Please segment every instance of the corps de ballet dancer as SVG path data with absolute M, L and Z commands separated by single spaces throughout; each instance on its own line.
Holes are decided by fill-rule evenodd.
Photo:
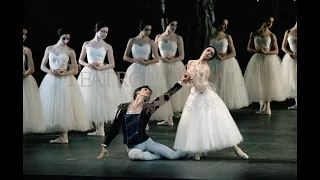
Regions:
M 214 47 L 217 51 L 217 52 L 213 60 L 208 62 L 210 66 L 211 72 L 209 79 L 209 82 L 213 83 L 215 87 L 215 91 L 224 102 L 229 110 L 241 109 L 241 108 L 249 106 L 249 101 L 247 92 L 242 72 L 236 58 L 236 52 L 231 35 L 225 33 L 229 23 L 227 19 L 223 19 L 219 25 L 216 32 L 214 33 L 209 42 L 209 46 Z M 231 51 L 228 54 L 228 48 Z
M 297 22 L 296 22 L 294 27 L 286 31 L 284 37 L 282 45 L 282 50 L 286 53 L 283 58 L 281 63 L 283 72 L 283 77 L 285 85 L 286 92 L 286 97 L 289 98 L 294 98 L 296 103 L 292 106 L 287 108 L 290 110 L 291 109 L 297 109 Z
M 42 116 L 42 108 L 40 96 L 37 83 L 32 75 L 35 71 L 33 58 L 31 49 L 23 45 L 23 133 L 39 133 L 44 132 L 45 128 Z M 27 35 L 28 33 L 27 29 L 23 29 L 23 43 L 27 39 Z M 27 66 L 27 71 L 26 69 Z
M 183 63 L 185 53 L 184 50 L 184 45 L 183 38 L 179 35 L 175 33 L 176 29 L 177 29 L 178 21 L 171 19 L 166 18 L 166 28 L 165 32 L 156 36 L 155 42 L 158 46 L 161 55 L 160 60 L 158 64 L 162 70 L 168 87 L 172 87 L 176 82 L 180 80 L 181 75 L 186 73 L 186 69 Z M 183 107 L 189 94 L 189 88 L 183 87 L 180 91 L 173 96 L 170 101 L 172 105 L 175 118 L 180 118 Z M 169 117 L 164 121 L 156 123 L 159 125 L 170 125 L 170 126 L 174 125 L 173 118 Z M 178 49 L 178 56 L 177 54 Z
M 259 102 L 260 106 L 260 110 L 256 113 L 260 114 L 271 115 L 270 101 L 276 101 L 280 102 L 286 100 L 286 93 L 283 82 L 282 75 L 281 60 L 278 55 L 278 51 L 277 38 L 270 30 L 272 26 L 274 21 L 274 17 L 270 17 L 264 21 L 262 25 L 258 30 L 251 32 L 247 47 L 247 50 L 250 52 L 255 53 L 251 58 L 247 66 L 244 77 L 249 98 L 250 103 L 253 102 Z
M 68 134 L 69 131 L 87 131 L 91 129 L 92 125 L 88 118 L 87 112 L 83 98 L 77 81 L 74 75 L 78 74 L 78 68 L 75 51 L 67 45 L 70 39 L 70 32 L 63 28 L 58 29 L 58 35 L 59 39 L 57 43 L 46 48 L 41 65 L 41 70 L 47 73 L 41 83 L 39 89 L 43 110 L 43 116 L 46 127 L 46 132 L 60 132 L 60 136 L 56 139 L 50 141 L 50 143 L 54 143 L 65 144 L 69 143 Z M 68 68 L 69 64 L 71 60 L 71 67 Z M 46 67 L 49 62 L 49 68 Z
M 148 37 L 150 35 L 152 28 L 151 23 L 144 21 L 140 21 L 140 32 L 138 36 L 129 39 L 123 58 L 124 60 L 132 63 L 127 69 L 121 86 L 122 100 L 123 103 L 130 102 L 133 100 L 132 95 L 135 89 L 144 85 L 149 86 L 153 91 L 151 98 L 157 97 L 166 92 L 167 86 L 164 76 L 163 72 L 157 64 L 159 61 L 158 49 L 156 43 Z M 164 120 L 168 118 L 172 118 L 173 114 L 173 110 L 170 101 L 168 101 L 153 114 L 150 120 Z M 152 55 L 153 53 L 154 59 L 149 59 Z M 148 131 L 149 127 L 147 124 L 146 128 Z M 132 57 L 129 55 L 132 54 Z
M 88 114 L 89 120 L 93 122 L 96 127 L 96 131 L 88 133 L 88 135 L 95 136 L 105 136 L 104 124 L 109 122 L 112 123 L 114 117 L 118 106 L 120 103 L 120 81 L 117 76 L 114 70 L 115 64 L 112 46 L 104 41 L 108 34 L 109 29 L 106 23 L 102 21 L 96 23 L 94 30 L 95 30 L 95 36 L 92 40 L 84 42 L 81 53 L 79 59 L 79 64 L 85 66 L 81 71 L 77 80 L 79 84 L 81 92 L 85 102 Z M 109 64 L 105 64 L 104 61 L 107 54 Z M 88 62 L 85 62 L 85 57 L 87 57 Z

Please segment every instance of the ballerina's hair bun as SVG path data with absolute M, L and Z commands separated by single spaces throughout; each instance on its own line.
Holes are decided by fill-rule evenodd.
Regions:
M 140 31 L 144 30 L 145 26 L 146 26 L 150 25 L 151 27 L 151 23 L 149 21 L 145 20 L 141 20 L 139 25 L 139 29 Z
M 69 32 L 68 30 L 64 28 L 61 28 L 57 31 L 59 38 L 63 35 L 66 34 L 70 34 L 70 30 Z
M 108 27 L 106 23 L 104 21 L 100 21 L 96 23 L 95 26 L 94 30 L 95 32 L 99 32 L 100 30 L 101 29 L 105 27 Z

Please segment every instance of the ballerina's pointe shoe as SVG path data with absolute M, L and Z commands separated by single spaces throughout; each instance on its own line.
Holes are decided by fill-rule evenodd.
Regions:
M 158 121 L 157 125 L 162 126 L 172 126 L 175 124 L 172 122 L 169 123 L 166 119 L 165 121 L 159 122 Z
M 199 161 L 200 159 L 200 154 L 198 154 L 196 153 L 193 158 L 194 160 Z
M 59 137 L 60 138 L 58 138 L 54 140 L 50 140 L 49 144 L 50 143 L 55 144 L 68 144 L 68 140 L 67 139 L 63 139 Z
M 295 106 L 288 107 L 288 110 L 296 110 L 297 109 L 297 105 L 293 105 Z
M 236 149 L 238 150 L 234 150 L 237 155 L 242 158 L 246 160 L 249 159 L 249 156 L 240 149 Z
M 86 135 L 93 136 L 105 136 L 105 133 L 100 132 L 96 131 L 94 132 L 89 133 Z

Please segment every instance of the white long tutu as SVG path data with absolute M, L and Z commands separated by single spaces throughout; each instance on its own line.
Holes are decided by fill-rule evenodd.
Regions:
M 291 57 L 290 55 L 286 54 L 285 54 L 283 58 L 282 63 L 283 76 L 286 92 L 287 92 L 286 95 L 287 98 L 293 98 L 297 97 L 297 60 L 292 58 Z
M 42 108 L 41 101 L 38 89 L 38 87 L 37 83 L 32 75 L 29 75 L 28 77 L 23 80 L 23 133 L 39 133 L 44 132 L 45 128 L 42 116 Z
M 186 73 L 186 68 L 182 62 L 180 61 L 173 63 L 163 63 L 161 60 L 158 64 L 162 70 L 165 78 L 166 79 L 167 87 L 169 87 L 169 88 L 173 86 L 181 79 L 182 75 Z M 170 101 L 172 105 L 174 113 L 175 112 L 181 112 L 187 99 L 189 94 L 190 88 L 184 87 L 181 89 L 174 95 L 170 98 Z
M 44 78 L 39 88 L 40 95 L 42 104 L 43 110 L 44 121 L 46 126 L 46 132 L 51 132 L 72 131 L 70 130 L 79 131 L 86 131 L 92 129 L 92 123 L 88 119 L 87 111 L 85 105 L 79 86 L 76 79 L 73 75 L 68 76 L 56 77 L 48 73 Z
M 239 65 L 237 60 L 234 57 L 229 59 L 224 60 L 214 59 L 211 61 L 209 63 L 211 70 L 211 74 L 209 80 L 215 87 L 215 91 L 224 102 L 229 110 L 240 109 L 249 106 L 249 100 L 242 72 Z
M 157 64 L 152 64 L 147 66 L 143 66 L 136 63 L 134 63 L 129 66 L 127 70 L 121 86 L 121 90 L 122 96 L 121 101 L 122 103 L 129 102 L 133 101 L 133 95 L 136 88 L 146 85 L 150 87 L 153 92 L 151 98 L 152 99 L 157 97 L 168 91 L 167 85 L 162 71 Z M 173 110 L 170 101 L 161 106 L 151 117 L 150 120 L 155 120 L 159 121 L 164 120 L 169 116 L 173 116 Z
M 249 98 L 249 102 L 269 101 L 269 102 L 274 101 L 284 101 L 286 98 L 286 93 L 285 88 L 282 77 L 281 59 L 276 55 L 269 55 L 259 54 L 255 53 L 251 58 L 247 66 L 246 71 L 244 77 Z
M 94 122 L 97 124 L 101 122 L 113 122 L 116 112 L 117 108 L 120 103 L 120 81 L 113 69 L 103 70 L 95 70 L 88 67 L 84 67 L 80 73 L 77 80 L 81 90 L 84 101 L 85 102 L 88 115 L 90 121 Z
M 203 152 L 214 151 L 234 146 L 238 144 L 244 140 L 237 126 L 223 101 L 221 99 L 210 87 L 207 83 L 207 88 L 205 92 L 201 94 L 196 88 L 192 87 L 188 98 L 182 113 L 182 115 L 178 126 L 173 149 L 180 150 L 190 152 Z

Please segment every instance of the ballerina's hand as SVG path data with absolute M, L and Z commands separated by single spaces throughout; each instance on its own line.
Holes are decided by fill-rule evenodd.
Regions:
M 296 53 L 292 53 L 290 56 L 292 57 L 290 58 L 297 59 L 297 54 Z
M 93 65 L 89 63 L 88 62 L 87 67 L 88 67 L 93 69 L 94 67 L 94 65 Z
M 101 152 L 99 156 L 98 155 L 97 159 L 102 159 L 104 156 L 105 154 L 107 158 L 108 156 L 108 149 L 103 146 L 102 147 Z
M 226 55 L 228 54 L 225 53 L 217 53 L 217 57 L 218 56 L 220 60 L 225 60 L 226 59 Z

